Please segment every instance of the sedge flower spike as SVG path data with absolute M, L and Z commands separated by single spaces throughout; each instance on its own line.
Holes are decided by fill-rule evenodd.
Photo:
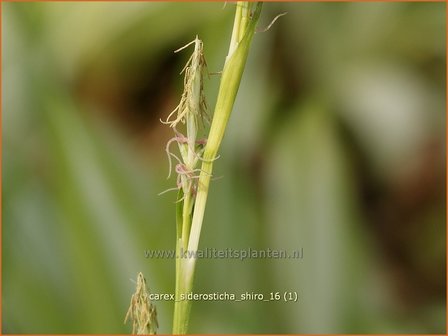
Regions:
M 199 118 L 203 120 L 208 118 L 206 111 L 207 107 L 205 97 L 203 90 L 203 79 L 206 72 L 206 63 L 203 52 L 203 43 L 196 35 L 195 39 L 184 46 L 174 51 L 176 53 L 182 51 L 194 43 L 194 51 L 187 63 L 180 74 L 184 73 L 184 90 L 180 102 L 175 109 L 171 112 L 163 123 L 170 125 L 170 127 L 175 128 L 180 121 L 183 125 L 188 122 L 189 116 L 194 117 L 195 121 Z
M 133 325 L 132 334 L 142 335 L 151 334 L 157 334 L 158 325 L 156 307 L 151 302 L 149 298 L 149 293 L 147 288 L 146 281 L 142 273 L 140 272 L 137 277 L 136 291 L 131 298 L 130 306 L 126 315 L 124 323 L 131 319 Z
M 196 35 L 195 39 L 179 49 L 175 50 L 175 54 L 194 44 L 194 50 L 180 74 L 184 74 L 184 89 L 179 103 L 177 106 L 162 123 L 169 125 L 175 131 L 175 136 L 168 141 L 166 148 L 169 164 L 168 179 L 172 171 L 172 158 L 178 161 L 174 170 L 178 175 L 175 188 L 171 188 L 163 192 L 174 190 L 182 190 L 183 195 L 177 202 L 182 201 L 186 196 L 192 198 L 197 188 L 197 180 L 199 176 L 195 174 L 200 171 L 196 167 L 199 160 L 202 160 L 202 155 L 204 147 L 204 140 L 197 140 L 198 129 L 200 119 L 202 127 L 209 120 L 206 112 L 207 108 L 203 87 L 204 77 L 207 72 L 206 67 L 207 67 L 203 50 L 203 43 Z M 180 156 L 175 155 L 170 149 L 172 143 L 176 142 L 179 148 Z M 186 135 L 183 135 L 178 129 L 179 124 L 185 125 Z

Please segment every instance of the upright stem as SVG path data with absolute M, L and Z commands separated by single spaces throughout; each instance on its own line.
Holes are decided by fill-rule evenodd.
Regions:
M 192 216 L 191 209 L 186 211 L 185 206 L 189 207 L 193 206 L 193 200 L 186 197 L 184 200 L 182 216 L 177 216 L 178 220 L 182 220 L 182 233 L 178 238 L 176 246 L 178 252 L 181 246 L 194 256 L 197 252 L 210 181 L 213 169 L 213 161 L 216 157 L 232 110 L 245 66 L 252 38 L 255 31 L 255 26 L 261 12 L 262 3 L 238 2 L 237 4 L 233 29 L 229 50 L 224 67 L 213 118 L 207 142 L 204 152 L 202 164 Z M 179 300 L 181 294 L 189 294 L 192 290 L 196 259 L 193 257 L 177 259 L 176 264 L 176 299 Z M 192 301 L 184 300 L 175 302 L 175 308 L 173 326 L 173 334 L 187 334 L 189 317 Z M 189 234 L 185 233 L 188 226 Z
M 210 131 L 204 153 L 204 159 L 202 164 L 194 210 L 190 235 L 188 246 L 189 251 L 197 251 L 203 219 L 210 180 L 213 168 L 213 160 L 215 159 L 223 137 L 228 120 L 230 116 L 243 73 L 248 54 L 251 41 L 255 31 L 255 26 L 261 11 L 262 3 L 238 2 L 236 15 L 242 15 L 245 11 L 247 17 L 243 18 L 235 18 L 235 22 L 239 22 L 240 26 L 234 26 L 234 33 L 236 30 L 241 37 L 235 45 L 231 44 L 224 68 Z M 190 273 L 194 271 L 195 258 L 188 261 Z M 250 10 L 253 6 L 257 6 L 252 14 Z M 243 12 L 242 8 L 247 8 Z M 244 26 L 240 25 L 245 22 Z

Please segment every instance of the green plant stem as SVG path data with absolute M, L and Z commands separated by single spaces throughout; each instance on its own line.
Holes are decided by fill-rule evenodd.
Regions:
M 251 41 L 255 31 L 255 26 L 261 11 L 262 3 L 245 3 L 237 2 L 237 14 L 244 12 L 238 9 L 241 7 L 246 8 L 246 15 L 249 16 L 249 9 L 256 4 L 256 8 L 251 19 L 246 18 L 245 20 L 239 19 L 240 24 L 245 21 L 247 26 L 237 27 L 239 33 L 242 37 L 233 52 L 229 53 L 223 72 L 213 119 L 207 143 L 204 153 L 204 160 L 202 164 L 193 216 L 190 237 L 188 247 L 188 251 L 197 251 L 203 219 L 208 192 L 210 180 L 213 168 L 213 160 L 215 159 L 223 137 L 227 123 L 231 113 L 244 69 L 248 54 Z M 190 267 L 196 262 L 193 258 L 189 263 Z M 229 50 L 233 49 L 232 44 Z
M 178 235 L 176 251 L 180 251 L 180 246 L 193 255 L 197 252 L 204 215 L 210 181 L 213 169 L 213 162 L 217 155 L 235 100 L 242 76 L 253 36 L 255 32 L 255 26 L 261 12 L 262 3 L 238 2 L 236 10 L 232 35 L 229 50 L 223 70 L 218 96 L 210 131 L 204 153 L 197 193 L 194 202 L 193 214 L 191 218 L 191 210 L 186 212 L 185 207 L 193 206 L 191 199 L 184 197 L 184 209 L 181 217 L 178 212 L 178 220 L 182 220 L 182 235 Z M 176 298 L 179 299 L 181 294 L 189 294 L 192 290 L 196 258 L 188 258 L 176 260 Z M 191 303 L 188 299 L 182 301 L 176 301 L 175 306 L 173 325 L 173 334 L 187 334 Z

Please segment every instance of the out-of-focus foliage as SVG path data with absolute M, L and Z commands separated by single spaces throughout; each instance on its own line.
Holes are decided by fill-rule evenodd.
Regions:
M 270 3 L 265 5 L 260 25 L 267 25 L 279 12 L 288 11 L 268 32 L 256 34 L 236 104 L 216 166 L 216 176 L 225 176 L 212 183 L 201 240 L 202 248 L 304 249 L 304 260 L 199 260 L 195 284 L 196 292 L 256 292 L 299 291 L 299 303 L 233 302 L 194 302 L 190 331 L 197 333 L 444 333 L 445 321 L 445 3 Z M 156 195 L 174 184 L 166 180 L 167 164 L 163 145 L 172 135 L 158 121 L 177 105 L 183 80 L 178 75 L 190 52 L 172 53 L 198 35 L 203 40 L 210 73 L 221 70 L 232 28 L 233 4 L 208 3 L 49 3 L 2 3 L 3 97 L 2 311 L 3 333 L 130 333 L 130 327 L 122 324 L 135 284 L 130 280 L 143 271 L 153 292 L 174 292 L 174 260 L 145 259 L 144 249 L 174 249 L 175 195 Z M 156 302 L 161 333 L 170 332 L 173 302 Z M 211 76 L 206 89 L 210 107 L 214 104 L 220 76 Z

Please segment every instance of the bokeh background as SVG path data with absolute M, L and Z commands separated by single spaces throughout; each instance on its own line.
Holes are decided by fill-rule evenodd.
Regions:
M 196 292 L 257 292 L 298 291 L 299 303 L 221 302 L 195 302 L 193 307 L 190 331 L 196 333 L 445 333 L 445 236 L 445 3 L 266 3 L 258 26 L 265 28 L 277 14 L 287 11 L 268 32 L 256 34 L 233 112 L 214 172 L 223 178 L 212 183 L 199 247 L 223 248 L 288 249 L 304 248 L 304 260 L 199 260 L 195 284 Z M 172 53 L 198 35 L 204 42 L 209 72 L 220 72 L 227 52 L 235 6 L 216 3 L 48 3 L 2 3 L 2 127 L 2 197 L 2 327 L 4 333 L 129 333 L 132 326 L 123 324 L 137 272 L 144 272 L 152 292 L 174 291 L 174 260 L 144 259 L 144 249 L 173 249 L 175 245 L 175 194 L 156 195 L 175 184 L 167 178 L 167 159 L 163 147 L 172 134 L 160 121 L 177 105 L 184 84 L 180 73 L 191 52 Z M 170 333 L 173 302 L 157 302 L 161 333 Z M 212 74 L 206 85 L 209 106 L 214 107 L 220 77 Z

